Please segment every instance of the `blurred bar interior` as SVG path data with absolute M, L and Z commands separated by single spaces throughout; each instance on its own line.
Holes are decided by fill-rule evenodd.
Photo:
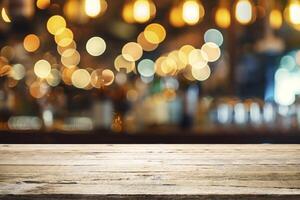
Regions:
M 151 131 L 161 134 L 191 130 L 198 134 L 211 134 L 221 131 L 233 132 L 237 130 L 256 133 L 269 132 L 294 133 L 300 131 L 300 0 L 118 0 L 1 0 L 0 33 L 0 47 L 1 51 L 0 64 L 0 132 L 20 132 L 37 131 L 41 133 L 62 132 L 75 133 L 79 132 L 139 134 Z

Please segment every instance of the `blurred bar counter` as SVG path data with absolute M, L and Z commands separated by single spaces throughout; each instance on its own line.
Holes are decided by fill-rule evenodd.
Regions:
M 280 144 L 300 144 L 300 132 L 298 131 L 293 132 L 289 131 L 287 132 L 280 130 L 275 131 L 259 130 L 250 128 L 248 129 L 224 129 L 220 128 L 212 130 L 190 129 L 182 129 L 166 127 L 157 127 L 135 133 L 119 132 L 118 133 L 110 131 L 104 130 L 80 131 L 60 131 L 56 130 L 51 131 L 29 130 L 25 131 L 7 130 L 0 130 L 0 143 L 5 144 L 14 144 L 12 143 L 23 144 L 29 143 L 38 144 L 60 144 L 58 143 L 67 144 L 78 144 L 82 143 L 93 144 L 133 144 L 137 143 L 144 144 L 162 143 L 169 144 L 212 144 L 216 143 L 221 144 L 259 144 L 263 143 Z
M 186 98 L 176 98 L 169 100 L 159 97 L 151 97 L 133 105 L 129 110 L 125 111 L 121 108 L 118 103 L 114 103 L 108 100 L 99 100 L 91 104 L 86 103 L 80 105 L 87 105 L 90 107 L 83 109 L 71 109 L 63 115 L 56 114 L 61 110 L 52 108 L 54 106 L 42 106 L 37 113 L 26 113 L 22 115 L 14 112 L 5 112 L 4 108 L 0 114 L 0 142 L 3 143 L 222 143 L 289 143 L 300 144 L 300 104 L 298 103 L 288 106 L 283 106 L 257 99 L 242 100 L 237 98 L 225 98 L 212 100 L 212 98 L 206 97 L 199 98 L 195 92 L 195 95 L 190 95 Z

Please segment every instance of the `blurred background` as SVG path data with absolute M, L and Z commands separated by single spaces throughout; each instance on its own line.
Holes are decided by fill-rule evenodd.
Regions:
M 101 0 L 2 0 L 0 4 L 1 11 L 0 26 L 0 142 L 5 143 L 300 143 L 300 100 L 300 0 L 121 0 L 117 1 Z

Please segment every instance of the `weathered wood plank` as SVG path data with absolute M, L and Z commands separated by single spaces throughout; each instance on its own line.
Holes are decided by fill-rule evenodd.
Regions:
M 119 198 L 130 199 L 227 199 L 300 199 L 300 145 L 0 145 L 0 199 L 114 199 Z

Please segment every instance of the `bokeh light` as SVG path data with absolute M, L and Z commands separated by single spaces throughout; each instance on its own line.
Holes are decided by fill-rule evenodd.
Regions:
M 134 21 L 140 23 L 144 23 L 148 21 L 154 16 L 156 12 L 156 8 L 154 2 L 153 4 L 152 0 L 135 0 L 133 4 L 132 10 L 133 12 L 133 17 Z
M 204 51 L 199 49 L 196 49 L 192 50 L 189 54 L 189 64 L 193 66 L 195 68 L 201 68 L 206 66 L 208 62 L 209 59 L 207 53 Z
M 205 52 L 207 56 L 209 62 L 213 62 L 217 61 L 220 57 L 221 55 L 221 51 L 219 47 L 215 43 L 209 42 L 207 43 L 206 43 L 202 46 L 201 50 Z
M 122 69 L 125 70 L 126 73 L 128 73 L 132 72 L 135 68 L 135 62 L 129 61 L 124 58 L 123 55 L 120 55 L 116 57 L 114 61 L 114 66 L 117 71 L 122 71 Z
M 55 37 L 55 41 L 59 47 L 60 46 L 65 47 L 69 45 L 73 42 L 73 38 L 74 36 L 72 31 L 68 28 L 64 28 L 62 29 L 61 29 L 57 31 L 56 32 Z
M 248 0 L 238 0 L 238 1 L 235 8 L 235 16 L 237 21 L 242 24 L 247 24 L 251 22 L 253 17 L 253 7 L 250 1 Z
M 100 14 L 101 10 L 101 4 L 100 0 L 85 0 L 85 5 L 84 3 L 85 7 L 84 5 L 86 15 L 93 18 L 98 16 Z
M 6 8 L 2 8 L 1 12 L 1 16 L 4 22 L 9 23 L 11 22 L 11 20 L 7 14 L 6 10 L 4 9 Z
M 149 59 L 145 59 L 141 60 L 138 64 L 138 67 L 137 68 L 139 73 L 144 77 L 150 77 L 154 75 L 155 73 L 155 65 L 153 61 Z
M 30 34 L 28 35 L 24 38 L 23 45 L 25 50 L 29 52 L 33 52 L 37 50 L 40 46 L 40 41 L 38 37 L 34 34 Z
M 73 66 L 77 66 L 80 62 L 80 56 L 79 52 L 75 49 L 68 49 L 64 51 L 61 56 L 61 62 L 64 66 L 68 67 Z
M 222 8 L 218 8 L 215 15 L 215 21 L 217 25 L 221 28 L 225 28 L 224 29 L 229 27 L 231 23 L 231 16 L 230 12 L 228 8 L 226 8 L 220 7 Z
M 220 47 L 223 43 L 224 40 L 223 37 L 222 33 L 219 30 L 215 29 L 210 29 L 206 31 L 204 35 L 204 41 L 207 42 L 212 42 L 216 44 Z
M 47 77 L 46 80 L 49 85 L 53 87 L 58 86 L 60 84 L 61 78 L 60 71 L 56 69 L 52 69 L 50 73 Z
M 49 62 L 45 60 L 40 60 L 36 62 L 34 66 L 34 73 L 35 73 L 37 77 L 41 78 L 45 78 L 49 75 L 51 70 L 51 66 Z
M 135 21 L 133 14 L 133 3 L 131 2 L 127 2 L 129 3 L 124 4 L 124 6 L 122 10 L 122 16 L 125 22 L 130 23 L 134 23 Z
M 198 2 L 195 0 L 186 0 L 183 4 L 182 13 L 183 21 L 189 25 L 194 25 L 198 23 L 200 19 L 200 7 L 199 2 Z
M 53 15 L 55 16 L 50 17 L 47 22 L 47 29 L 52 35 L 56 35 L 58 31 L 61 31 L 61 29 L 65 29 L 66 27 L 66 22 L 64 18 L 62 16 L 58 15 Z
M 142 56 L 143 54 L 143 50 L 141 46 L 137 43 L 133 42 L 128 42 L 130 43 L 125 44 L 122 49 L 122 54 L 125 59 L 129 61 L 135 61 L 139 60 Z
M 112 84 L 114 80 L 115 77 L 114 76 L 113 70 L 112 72 L 110 69 L 106 69 L 102 71 L 102 76 L 103 84 L 106 86 L 108 86 Z
M 29 91 L 32 96 L 33 97 L 38 99 L 44 97 L 47 93 L 49 89 L 48 85 L 44 82 L 36 81 L 32 83 L 29 88 Z
M 282 14 L 280 10 L 276 9 L 273 9 L 270 13 L 269 17 L 269 21 L 270 25 L 273 29 L 278 29 L 282 26 L 283 20 Z
M 93 37 L 89 39 L 86 44 L 86 49 L 89 54 L 93 56 L 99 56 L 103 54 L 105 52 L 106 48 L 106 44 L 104 40 L 100 37 Z
M 83 89 L 89 85 L 91 80 L 91 77 L 89 72 L 85 69 L 78 69 L 72 73 L 72 75 L 71 80 L 73 85 L 78 88 Z
M 49 7 L 50 6 L 51 0 L 37 0 L 36 2 L 36 6 L 40 9 L 45 9 Z
M 25 67 L 21 64 L 16 64 L 14 65 L 13 65 L 10 71 L 10 77 L 11 77 L 15 80 L 19 80 L 23 79 L 26 73 Z
M 210 77 L 211 71 L 208 65 L 205 66 L 201 68 L 193 67 L 192 66 L 191 73 L 192 71 L 192 75 L 196 80 L 200 81 L 204 81 L 208 79 Z
M 62 55 L 64 51 L 71 49 L 76 49 L 77 47 L 77 45 L 75 41 L 73 40 L 68 46 L 64 47 L 58 45 L 57 48 L 57 52 L 61 55 Z
M 157 23 L 152 23 L 147 26 L 144 31 L 144 35 L 147 41 L 153 44 L 157 44 L 162 42 L 165 38 L 166 36 L 166 32 L 165 28 L 161 25 Z
M 137 39 L 137 43 L 141 46 L 144 51 L 151 51 L 155 50 L 158 46 L 158 44 L 155 44 L 148 42 L 146 38 L 145 37 L 144 32 L 142 32 L 138 35 Z
M 177 5 L 176 5 L 174 6 L 173 6 L 170 12 L 169 16 L 169 20 L 172 26 L 173 25 L 175 27 L 182 27 L 186 24 L 185 23 L 182 17 L 182 7 L 181 7 Z

